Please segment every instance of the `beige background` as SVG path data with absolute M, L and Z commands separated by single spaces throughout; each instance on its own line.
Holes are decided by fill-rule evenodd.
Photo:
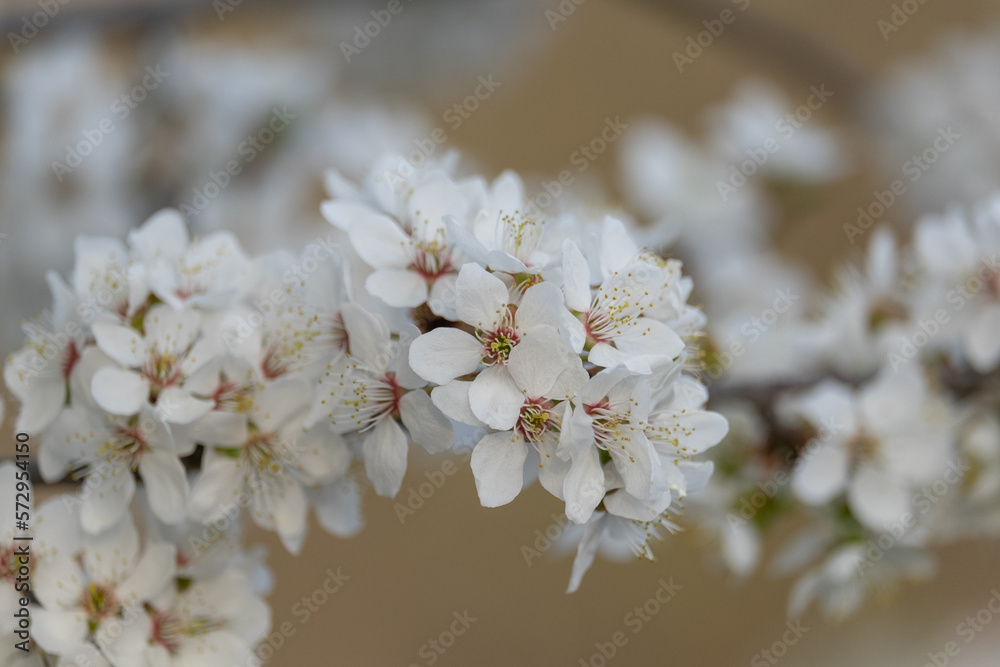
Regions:
M 430 664 L 418 654 L 422 644 L 446 629 L 454 612 L 468 611 L 477 620 L 435 664 L 444 665 L 578 665 L 620 629 L 629 639 L 609 665 L 745 665 L 783 634 L 788 583 L 759 575 L 739 586 L 709 567 L 694 541 L 684 535 L 668 539 L 655 562 L 619 564 L 598 560 L 577 595 L 565 596 L 571 558 L 539 558 L 527 567 L 520 549 L 550 524 L 559 504 L 535 487 L 509 506 L 489 511 L 478 506 L 471 474 L 464 467 L 401 525 L 390 501 L 369 495 L 365 499 L 366 530 L 351 540 L 334 539 L 314 526 L 301 557 L 290 557 L 272 537 L 252 530 L 250 538 L 268 543 L 278 585 L 271 599 L 275 628 L 288 621 L 296 632 L 275 654 L 272 665 L 391 665 Z M 543 12 L 559 3 L 539 2 L 536 12 L 544 41 L 527 55 L 521 69 L 457 131 L 448 133 L 454 145 L 473 154 L 491 174 L 504 167 L 545 174 L 563 169 L 575 147 L 596 135 L 606 115 L 660 114 L 696 132 L 700 109 L 726 98 L 733 84 L 746 74 L 760 73 L 781 83 L 793 101 L 823 74 L 794 58 L 768 56 L 774 41 L 737 31 L 722 36 L 682 76 L 670 58 L 700 26 L 675 6 L 699 3 L 635 3 L 588 0 L 551 34 Z M 885 607 L 875 603 L 842 624 L 828 622 L 811 613 L 802 620 L 809 631 L 779 663 L 789 667 L 810 665 L 919 666 L 953 638 L 957 622 L 981 609 L 1000 582 L 996 541 L 954 545 L 942 553 L 940 576 L 928 584 L 905 589 Z M 996 2 L 929 0 L 887 43 L 875 23 L 890 15 L 892 2 L 864 0 L 821 2 L 754 0 L 749 12 L 794 33 L 859 77 L 870 77 L 895 58 L 921 52 L 951 28 L 978 28 L 1000 16 Z M 779 239 L 782 248 L 822 269 L 843 258 L 848 248 L 841 226 L 881 182 L 876 171 L 865 168 L 857 175 L 824 191 L 819 204 L 801 214 Z M 654 594 L 660 578 L 671 578 L 684 588 L 638 635 L 623 625 L 625 613 Z M 351 579 L 305 624 L 292 612 L 296 601 L 322 585 L 326 568 L 339 569 Z M 226 36 L 252 35 L 269 21 L 277 4 L 257 3 L 220 26 L 209 16 L 204 29 Z M 963 666 L 1000 664 L 1000 620 L 949 664 Z M 414 452 L 399 502 L 444 461 Z M 463 88 L 413 91 L 437 119 Z M 852 123 L 855 118 L 845 96 L 820 112 L 828 120 Z M 66 21 L 84 14 L 91 4 L 114 8 L 119 3 L 72 0 Z M 613 173 L 614 155 L 606 154 L 594 165 L 604 174 Z M 864 156 L 867 132 L 855 124 L 854 140 Z M 12 14 L 35 2 L 5 0 Z M 703 19 L 718 16 L 717 6 L 703 2 Z

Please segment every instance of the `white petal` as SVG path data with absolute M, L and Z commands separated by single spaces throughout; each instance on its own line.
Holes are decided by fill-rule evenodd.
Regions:
M 139 254 L 146 263 L 158 258 L 162 258 L 172 261 L 180 257 L 183 253 L 188 243 L 188 234 L 183 216 L 176 209 L 163 209 L 153 214 L 141 227 L 130 231 L 128 237 L 129 244 L 135 252 Z
M 137 373 L 113 367 L 104 367 L 96 372 L 91 382 L 91 392 L 94 399 L 101 408 L 112 414 L 128 416 L 138 413 L 149 397 L 149 383 Z
M 348 231 L 355 223 L 364 224 L 373 216 L 384 217 L 377 214 L 366 205 L 358 202 L 339 200 L 330 200 L 322 202 L 321 213 L 326 220 L 343 231 Z
M 528 271 L 527 266 L 521 261 L 515 257 L 501 250 L 490 250 L 487 256 L 487 265 L 491 270 L 510 274 L 514 275 Z
M 470 406 L 474 415 L 492 428 L 504 431 L 512 429 L 517 421 L 525 398 L 514 382 L 506 367 L 500 364 L 485 368 L 473 381 L 469 389 Z
M 158 396 L 155 411 L 158 417 L 164 421 L 176 424 L 189 424 L 209 413 L 215 405 L 213 401 L 197 399 L 192 396 L 186 391 L 176 386 L 165 388 Z
M 434 388 L 431 393 L 432 402 L 448 417 L 456 421 L 473 426 L 481 427 L 486 425 L 472 413 L 469 397 L 469 389 L 472 381 L 464 381 L 454 380 L 444 385 Z
M 473 336 L 463 331 L 450 328 L 437 328 L 419 337 L 411 344 L 409 352 L 409 362 L 412 369 L 421 377 L 430 382 L 443 385 L 457 377 L 474 372 L 482 361 L 483 345 Z
M 384 216 L 355 209 L 354 213 L 356 217 L 349 230 L 350 239 L 356 251 L 366 263 L 375 268 L 403 269 L 411 263 L 410 249 L 412 244 L 410 239 L 395 222 Z
M 363 450 L 366 474 L 371 481 L 377 494 L 386 497 L 394 497 L 398 491 L 405 474 L 408 448 L 406 438 L 396 422 L 390 418 L 383 418 L 367 436 L 363 444 Z
M 439 317 L 452 321 L 458 321 L 457 306 L 457 274 L 446 274 L 438 277 L 431 286 L 427 301 L 432 312 Z
M 315 500 L 315 508 L 317 517 L 323 528 L 332 534 L 341 537 L 351 537 L 359 532 L 363 524 L 361 513 L 360 493 L 354 480 L 350 478 L 345 477 L 324 486 Z
M 85 574 L 74 558 L 73 553 L 63 552 L 41 560 L 35 566 L 31 588 L 43 606 L 50 609 L 71 608 L 79 603 L 80 595 L 87 583 Z
M 191 309 L 178 311 L 164 304 L 160 304 L 150 309 L 143 320 L 143 324 L 146 334 L 146 343 L 160 353 L 179 355 L 187 349 L 198 334 L 201 319 L 198 313 Z
M 819 506 L 830 502 L 843 490 L 847 480 L 848 470 L 848 457 L 843 441 L 839 440 L 811 445 L 816 449 L 806 448 L 792 471 L 792 490 L 799 499 L 808 504 Z
M 156 451 L 147 451 L 142 455 L 139 465 L 139 471 L 145 484 L 146 496 L 153 514 L 164 523 L 171 525 L 179 523 L 186 517 L 189 487 L 184 467 L 176 456 L 170 452 Z
M 475 477 L 476 485 L 481 503 L 485 507 L 496 507 L 510 503 L 520 492 L 523 484 L 524 466 L 528 451 L 523 439 L 515 433 L 509 432 L 487 434 L 476 446 L 473 451 L 470 464 Z
M 624 518 L 642 522 L 651 521 L 663 513 L 670 504 L 672 496 L 669 492 L 652 496 L 648 499 L 640 499 L 628 494 L 623 488 L 608 494 L 604 499 L 605 507 L 610 514 Z
M 558 441 L 556 437 L 546 437 L 535 443 L 539 456 L 538 479 L 542 486 L 550 493 L 561 500 L 565 500 L 563 496 L 563 490 L 566 476 L 571 468 L 571 460 L 565 460 L 557 455 Z
M 86 637 L 88 629 L 86 615 L 81 611 L 67 611 L 40 609 L 35 609 L 32 613 L 32 637 L 42 649 L 56 655 L 62 654 L 81 642 Z
M 566 515 L 572 521 L 579 524 L 586 523 L 591 517 L 594 511 L 604 497 L 605 493 L 604 473 L 600 461 L 598 449 L 594 446 L 590 446 L 577 453 L 573 458 L 571 467 L 565 478 L 563 493 L 566 500 Z
M 516 328 L 520 331 L 527 332 L 540 325 L 546 325 L 556 330 L 560 323 L 560 315 L 563 310 L 561 294 L 558 288 L 550 282 L 541 282 L 527 289 L 519 304 L 515 317 Z
M 349 351 L 351 356 L 360 360 L 373 370 L 382 371 L 387 369 L 391 360 L 391 348 L 390 333 L 383 319 L 377 315 L 369 312 L 357 304 L 347 302 L 341 309 L 341 315 L 348 338 Z
M 851 509 L 861 523 L 875 531 L 886 531 L 889 524 L 898 524 L 910 508 L 909 498 L 906 490 L 897 479 L 875 466 L 865 465 L 857 471 L 848 488 L 848 498 Z
M 173 544 L 159 543 L 147 545 L 145 552 L 128 578 L 119 586 L 118 591 L 121 600 L 124 604 L 133 603 L 139 603 L 150 600 L 165 590 L 172 582 L 176 569 L 176 550 Z
M 400 407 L 401 419 L 413 442 L 422 446 L 431 454 L 448 451 L 452 445 L 453 433 L 452 424 L 444 414 L 435 406 L 430 397 L 423 389 L 417 389 L 404 394 L 400 400 Z
M 141 366 L 147 354 L 147 345 L 140 333 L 134 329 L 111 322 L 97 321 L 91 326 L 99 349 L 112 359 L 125 367 L 132 368 Z
M 583 577 L 592 565 L 605 531 L 606 523 L 602 516 L 585 526 L 584 533 L 578 546 L 572 569 L 571 579 L 566 592 L 573 593 L 578 589 Z
M 107 583 L 120 583 L 133 571 L 138 559 L 139 549 L 139 537 L 131 518 L 127 518 L 114 527 L 99 535 L 86 537 L 82 553 L 83 566 L 92 580 Z
M 563 289 L 566 305 L 571 311 L 584 312 L 590 309 L 592 298 L 590 283 L 590 267 L 575 242 L 567 238 L 563 244 Z
M 81 523 L 87 533 L 98 534 L 120 523 L 128 513 L 130 504 L 135 492 L 136 484 L 132 473 L 127 466 L 115 466 L 107 468 L 98 465 L 87 479 L 87 483 L 81 491 L 83 502 L 81 509 Z
M 632 495 L 638 498 L 645 498 L 650 495 L 654 471 L 654 466 L 658 466 L 659 462 L 652 447 L 644 434 L 638 431 L 629 433 L 627 438 L 622 438 L 608 443 L 608 451 L 616 469 L 623 479 L 627 491 Z M 622 424 L 622 430 L 629 429 L 628 425 Z
M 420 305 L 428 299 L 428 290 L 426 282 L 418 273 L 403 269 L 391 269 L 381 268 L 369 275 L 365 282 L 365 286 L 369 293 L 378 298 L 390 306 L 398 308 L 412 308 Z
M 273 432 L 285 425 L 295 416 L 304 414 L 308 407 L 311 394 L 310 384 L 303 377 L 294 375 L 285 375 L 273 381 L 257 394 L 254 406 L 251 411 L 253 423 L 264 432 Z
M 502 317 L 509 300 L 508 288 L 499 278 L 489 273 L 480 265 L 473 263 L 466 263 L 460 270 L 456 286 L 457 292 L 456 301 L 458 319 L 485 332 L 494 330 Z
M 541 398 L 548 395 L 556 379 L 569 366 L 571 359 L 578 359 L 568 349 L 555 329 L 548 326 L 539 326 L 526 335 L 513 349 L 509 356 L 507 368 L 515 384 L 530 398 Z
M 278 532 L 283 544 L 291 554 L 296 555 L 301 551 L 307 528 L 308 503 L 303 489 L 299 484 L 294 482 L 287 485 L 277 499 L 274 508 L 274 521 Z
M 213 450 L 208 450 L 205 455 L 200 476 L 195 481 L 190 493 L 189 510 L 191 519 L 209 523 L 220 518 L 237 502 L 244 487 L 244 479 L 236 460 L 226 455 L 217 453 Z
M 622 222 L 610 216 L 606 216 L 603 225 L 600 249 L 601 267 L 605 277 L 625 266 L 637 253 L 638 249 L 632 241 L 631 236 L 625 228 Z
M 826 425 L 846 437 L 856 432 L 857 428 L 855 413 L 855 403 L 852 389 L 836 381 L 829 380 L 823 382 L 794 402 L 791 407 L 792 412 L 800 414 L 816 428 Z

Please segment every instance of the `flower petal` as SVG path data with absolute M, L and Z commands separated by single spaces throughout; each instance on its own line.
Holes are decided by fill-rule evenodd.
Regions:
M 844 489 L 848 474 L 848 458 L 846 448 L 842 440 L 815 444 L 816 450 L 806 449 L 796 464 L 792 472 L 792 491 L 801 501 L 811 505 L 819 506 L 830 502 Z
M 505 366 L 498 364 L 486 368 L 473 380 L 469 390 L 470 405 L 474 415 L 492 428 L 503 431 L 512 429 L 517 422 L 524 400 L 524 396 L 515 383 Z
M 448 451 L 452 445 L 453 433 L 452 424 L 444 414 L 435 406 L 430 397 L 423 389 L 417 389 L 404 394 L 400 400 L 400 413 L 402 421 L 414 443 L 419 444 L 432 454 Z
M 523 439 L 518 434 L 511 432 L 500 432 L 487 435 L 480 440 L 473 450 L 470 464 L 475 477 L 475 481 L 481 504 L 485 507 L 498 507 L 510 502 L 521 492 L 524 475 L 524 466 L 528 451 Z
M 489 273 L 480 265 L 473 263 L 465 263 L 460 270 L 456 286 L 456 299 L 457 313 L 459 320 L 484 331 L 493 331 L 499 322 L 509 301 L 508 287 L 497 277 Z
M 143 480 L 147 499 L 154 515 L 169 526 L 180 522 L 186 517 L 189 491 L 189 486 L 184 468 L 177 456 L 169 452 L 159 451 L 147 451 L 141 457 L 138 468 Z
M 457 377 L 474 372 L 479 366 L 482 360 L 483 350 L 482 344 L 473 336 L 463 331 L 451 328 L 437 328 L 421 336 L 411 343 L 409 354 L 409 362 L 412 369 L 421 377 L 430 382 L 443 385 Z
M 362 446 L 366 473 L 378 495 L 393 498 L 399 490 L 406 471 L 406 466 L 408 449 L 406 437 L 396 422 L 389 417 L 379 421 L 366 438 Z
M 91 392 L 94 399 L 101 408 L 112 414 L 128 416 L 138 413 L 149 397 L 149 383 L 137 373 L 114 367 L 103 367 L 95 373 L 91 382 Z
M 390 306 L 398 308 L 412 308 L 423 304 L 428 299 L 428 290 L 426 282 L 418 273 L 403 269 L 396 269 L 380 268 L 368 276 L 365 283 L 367 291 Z

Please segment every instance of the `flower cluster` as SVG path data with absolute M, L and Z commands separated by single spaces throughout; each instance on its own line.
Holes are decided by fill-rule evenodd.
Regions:
M 49 483 L 70 476 L 81 484 L 78 493 L 58 498 L 43 520 L 61 525 L 37 570 L 35 642 L 49 655 L 91 654 L 116 664 L 137 664 L 144 659 L 184 661 L 207 646 L 237 655 L 250 649 L 267 629 L 267 616 L 252 585 L 252 558 L 242 574 L 205 554 L 223 549 L 239 555 L 238 542 L 203 535 L 239 512 L 276 534 L 292 554 L 303 548 L 310 507 L 327 530 L 346 537 L 360 529 L 360 494 L 365 485 L 390 498 L 401 488 L 411 443 L 434 453 L 472 446 L 471 466 L 481 503 L 490 508 L 510 502 L 533 479 L 562 502 L 570 521 L 585 526 L 569 590 L 575 590 L 602 542 L 622 543 L 638 555 L 652 556 L 647 540 L 658 528 L 676 529 L 669 517 L 686 495 L 706 485 L 714 464 L 693 458 L 720 441 L 729 427 L 720 415 L 706 411 L 707 391 L 690 373 L 689 354 L 705 317 L 687 302 L 693 285 L 679 264 L 635 245 L 622 222 L 610 216 L 597 224 L 566 213 L 548 219 L 526 198 L 520 178 L 507 171 L 495 181 L 455 178 L 444 165 L 417 170 L 391 155 L 358 186 L 332 171 L 323 213 L 338 231 L 294 256 L 282 250 L 250 259 L 226 231 L 192 239 L 179 212 L 164 209 L 128 235 L 127 244 L 111 238 L 78 237 L 71 280 L 49 273 L 53 310 L 25 326 L 28 343 L 6 361 L 5 381 L 21 404 L 16 429 L 38 435 L 40 475 Z M 131 516 L 137 504 L 146 510 L 148 533 L 142 547 Z
M 719 442 L 728 429 L 723 417 L 705 410 L 707 391 L 685 369 L 688 351 L 702 325 L 703 314 L 687 302 L 693 283 L 681 273 L 681 264 L 635 246 L 622 222 L 612 217 L 588 225 L 568 213 L 547 220 L 526 196 L 520 178 L 507 171 L 491 184 L 479 179 L 455 180 L 437 166 L 419 171 L 391 159 L 358 190 L 336 180 L 333 199 L 323 205 L 324 216 L 347 234 L 353 251 L 366 266 L 365 289 L 385 305 L 409 309 L 415 321 L 397 333 L 401 349 L 394 365 L 382 350 L 390 335 L 370 338 L 379 343 L 330 366 L 320 382 L 329 389 L 326 415 L 338 430 L 371 429 L 362 446 L 366 469 L 378 493 L 393 495 L 405 470 L 406 441 L 393 419 L 401 421 L 413 440 L 434 452 L 451 432 L 473 432 L 471 466 L 482 505 L 493 508 L 511 502 L 532 478 L 564 503 L 567 518 L 588 527 L 579 547 L 570 590 L 575 590 L 602 540 L 624 539 L 637 555 L 652 555 L 646 541 L 658 526 L 674 529 L 668 517 L 682 498 L 706 484 L 713 464 L 691 458 Z M 627 530 L 607 531 L 616 522 Z
M 845 224 L 850 243 L 867 234 L 867 255 L 837 272 L 833 291 L 818 289 L 798 264 L 770 250 L 769 207 L 783 204 L 772 194 L 808 190 L 816 181 L 835 176 L 840 160 L 826 152 L 828 169 L 800 170 L 796 186 L 764 164 L 758 176 L 722 199 L 708 187 L 713 179 L 726 184 L 723 166 L 745 143 L 761 139 L 761 96 L 744 94 L 708 116 L 715 121 L 703 148 L 662 123 L 650 123 L 625 147 L 625 185 L 635 207 L 652 221 L 672 221 L 680 209 L 693 225 L 656 228 L 675 233 L 705 299 L 709 325 L 701 346 L 701 360 L 712 385 L 715 408 L 727 417 L 733 430 L 712 455 L 718 472 L 690 503 L 691 522 L 730 571 L 742 579 L 758 567 L 765 535 L 776 523 L 796 517 L 805 527 L 782 548 L 770 566 L 777 573 L 801 573 L 790 599 L 790 614 L 799 615 L 813 600 L 832 617 L 852 613 L 869 595 L 883 595 L 904 580 L 926 579 L 934 569 L 933 546 L 962 537 L 995 533 L 1000 486 L 1000 426 L 998 422 L 1000 351 L 1000 200 L 995 198 L 918 219 L 909 246 L 902 249 L 887 228 Z M 680 191 L 675 167 L 680 163 L 706 165 L 687 176 L 698 183 Z M 823 139 L 823 129 L 813 126 L 811 140 L 796 132 L 780 152 Z

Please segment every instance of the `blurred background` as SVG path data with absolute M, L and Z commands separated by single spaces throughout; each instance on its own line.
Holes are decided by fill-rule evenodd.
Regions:
M 252 254 L 284 246 L 294 250 L 330 229 L 319 213 L 326 167 L 357 179 L 383 150 L 411 153 L 439 127 L 448 138 L 435 151 L 459 150 L 463 169 L 493 177 L 507 167 L 521 172 L 530 192 L 539 192 L 612 117 L 626 124 L 661 118 L 701 142 L 713 109 L 738 94 L 748 80 L 773 88 L 791 113 L 820 85 L 833 93 L 814 115 L 835 130 L 842 164 L 827 169 L 820 185 L 783 191 L 775 179 L 774 237 L 781 252 L 810 268 L 819 283 L 857 250 L 843 230 L 944 126 L 966 136 L 883 217 L 903 234 L 916 216 L 984 195 L 1000 180 L 1000 8 L 992 0 L 806 3 L 782 0 L 704 1 L 516 0 L 268 3 L 261 0 L 2 0 L 0 31 L 0 350 L 4 357 L 21 345 L 20 323 L 49 305 L 44 272 L 70 270 L 74 235 L 123 235 L 162 206 L 181 206 L 196 233 L 230 228 Z M 396 501 L 365 496 L 366 529 L 348 541 L 312 529 L 301 557 L 290 557 L 272 536 L 251 529 L 248 540 L 268 544 L 277 585 L 271 596 L 274 628 L 292 628 L 261 653 L 274 665 L 766 665 L 1000 665 L 1000 619 L 952 656 L 940 655 L 962 621 L 985 608 L 1000 584 L 996 543 L 960 543 L 943 551 L 937 578 L 887 598 L 838 624 L 807 613 L 795 643 L 765 654 L 786 635 L 788 582 L 760 573 L 740 583 L 710 560 L 693 532 L 666 539 L 655 562 L 616 563 L 599 560 L 576 595 L 564 595 L 571 559 L 539 536 L 552 529 L 559 504 L 534 487 L 504 509 L 481 509 L 467 466 L 452 475 L 434 474 L 460 454 L 434 458 L 414 452 L 411 468 Z M 581 199 L 617 206 L 625 195 L 619 146 L 611 146 L 570 186 Z M 323 586 L 328 567 L 350 578 L 324 605 L 305 614 L 301 600 Z M 441 653 L 429 647 L 464 612 L 476 620 Z M 681 590 L 663 607 L 646 603 L 671 579 Z M 289 122 L 266 143 L 253 141 L 277 114 Z M 242 171 L 222 185 L 219 176 L 234 159 Z M 620 630 L 627 639 L 607 658 L 608 644 Z M 4 433 L 12 433 L 14 402 L 9 401 Z M 645 604 L 648 616 L 628 615 Z M 444 482 L 427 494 L 430 479 Z

